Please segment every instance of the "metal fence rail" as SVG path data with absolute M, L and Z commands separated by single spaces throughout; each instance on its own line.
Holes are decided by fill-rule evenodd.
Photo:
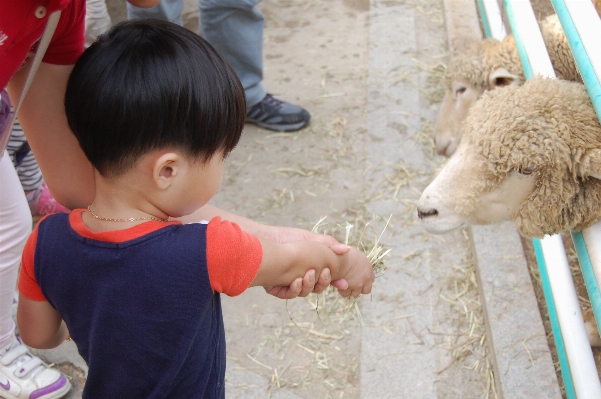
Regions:
M 590 1 L 577 1 L 551 0 L 557 13 L 578 67 L 592 102 L 594 108 L 601 123 L 601 48 L 597 42 L 601 34 L 601 21 L 595 9 Z M 599 283 L 601 276 L 601 223 L 598 223 L 582 232 L 573 232 L 572 236 L 577 252 L 584 279 L 598 326 L 601 332 L 601 295 L 599 291 Z

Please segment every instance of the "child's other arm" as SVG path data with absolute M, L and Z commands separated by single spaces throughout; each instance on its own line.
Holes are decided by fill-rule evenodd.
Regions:
M 53 348 L 61 344 L 69 335 L 68 329 L 57 311 L 46 301 L 36 301 L 28 298 L 20 293 L 17 315 L 20 335 L 24 343 L 29 346 L 40 349 L 48 349 Z
M 264 287 L 289 285 L 299 277 L 305 274 L 307 270 L 314 269 L 318 274 L 325 268 L 329 269 L 333 280 L 344 278 L 348 281 L 348 289 L 338 291 L 344 296 L 366 294 L 370 292 L 374 277 L 373 267 L 365 255 L 353 248 L 348 252 L 342 255 L 337 255 L 327 246 L 321 243 L 308 241 L 287 242 L 282 244 L 267 240 L 261 239 L 263 254 L 261 265 L 251 286 L 264 286 Z
M 45 221 L 41 220 L 37 225 L 28 239 L 23 251 L 20 273 L 18 282 L 19 294 L 19 301 L 17 313 L 17 320 L 23 341 L 28 345 L 36 348 L 45 349 L 56 347 L 68 337 L 68 331 L 61 317 L 45 298 L 35 278 L 34 263 L 37 243 L 38 229 Z

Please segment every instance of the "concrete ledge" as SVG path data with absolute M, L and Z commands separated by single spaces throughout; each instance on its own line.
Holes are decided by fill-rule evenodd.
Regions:
M 558 382 L 551 356 L 524 254 L 519 236 L 513 223 L 503 223 L 490 226 L 473 226 L 472 231 L 472 241 L 478 269 L 479 286 L 485 318 L 490 352 L 495 374 L 495 380 L 500 398 L 561 398 Z
M 482 39 L 483 36 L 480 28 L 478 12 L 475 4 L 475 0 L 444 0 L 444 13 L 448 35 L 449 47 L 451 51 L 460 50 Z

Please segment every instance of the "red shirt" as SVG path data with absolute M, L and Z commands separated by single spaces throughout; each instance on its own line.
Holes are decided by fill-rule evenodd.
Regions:
M 45 28 L 49 17 L 55 11 L 62 10 L 60 20 L 43 59 L 46 63 L 58 65 L 69 65 L 74 64 L 83 51 L 85 42 L 85 0 L 0 0 L 0 90 L 6 87 L 13 75 L 32 57 Z

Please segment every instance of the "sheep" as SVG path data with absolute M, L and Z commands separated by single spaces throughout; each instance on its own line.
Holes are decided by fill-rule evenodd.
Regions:
M 430 233 L 441 233 L 471 224 L 490 224 L 512 219 L 524 237 L 539 237 L 567 230 L 579 231 L 593 225 L 601 216 L 601 126 L 583 84 L 552 79 L 534 78 L 520 87 L 512 86 L 485 93 L 469 112 L 463 127 L 464 135 L 457 150 L 436 178 L 423 192 L 417 204 L 417 213 L 422 224 Z M 583 315 L 589 341 L 592 346 L 601 346 L 601 338 L 591 311 L 584 311 Z
M 521 234 L 527 237 L 540 237 L 566 230 L 580 231 L 590 226 L 601 217 L 601 126 L 583 84 L 553 79 L 535 78 L 520 86 L 511 86 L 485 93 L 469 112 L 463 128 L 464 135 L 457 150 L 436 178 L 423 192 L 418 203 L 418 214 L 424 227 L 431 232 L 440 233 L 469 224 L 486 224 L 513 219 Z
M 477 43 L 452 58 L 447 69 L 445 79 L 446 91 L 433 130 L 437 153 L 449 157 L 456 149 L 461 137 L 461 126 L 467 115 L 468 110 L 482 95 L 484 91 L 507 85 L 519 85 L 525 81 L 522 67 L 514 37 L 509 35 L 501 41 L 494 39 L 486 39 Z M 540 29 L 558 79 L 582 82 L 569 47 L 567 40 L 558 19 L 557 15 L 550 15 L 540 23 Z M 595 0 L 596 9 L 601 11 L 601 0 Z

